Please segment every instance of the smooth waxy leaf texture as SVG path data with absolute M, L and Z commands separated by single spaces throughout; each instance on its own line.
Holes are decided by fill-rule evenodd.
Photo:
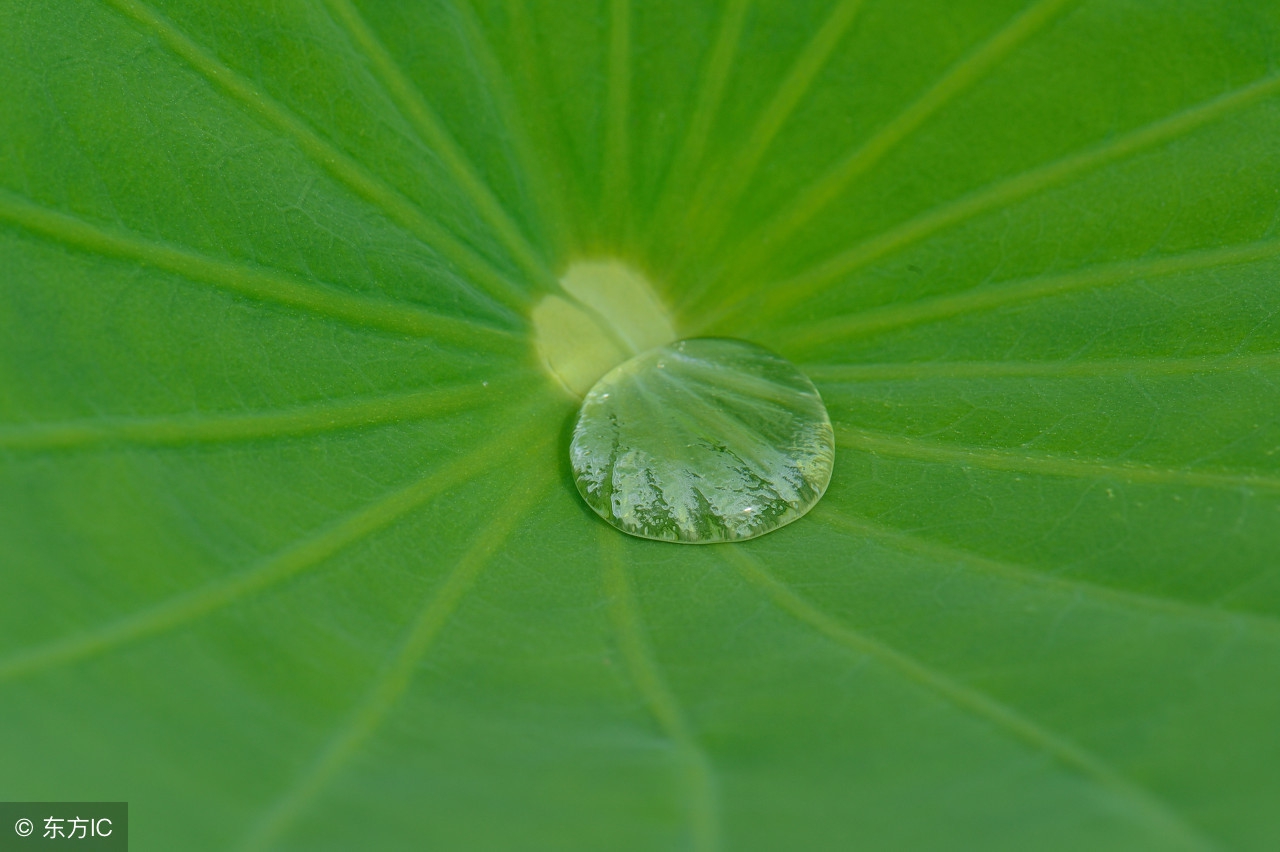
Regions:
M 12 1 L 0 11 L 0 799 L 130 800 L 136 849 L 780 849 L 1271 849 L 1280 841 L 1280 571 L 1280 143 L 1280 3 L 1215 0 L 833 0 L 183 3 L 154 0 Z M 566 455 L 576 400 L 544 369 L 530 319 L 574 261 L 613 258 L 646 275 L 678 335 L 751 339 L 797 364 L 823 394 L 840 448 L 828 493 L 807 517 L 755 541 L 689 548 L 620 535 L 581 502 Z

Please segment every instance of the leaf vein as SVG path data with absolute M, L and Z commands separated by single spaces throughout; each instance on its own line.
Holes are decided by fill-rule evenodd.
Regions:
M 1071 457 L 1034 451 L 963 446 L 949 446 L 913 437 L 900 437 L 838 425 L 836 429 L 838 442 L 872 453 L 995 470 L 1097 479 L 1109 477 L 1128 482 L 1146 484 L 1182 484 L 1196 487 L 1280 490 L 1280 478 L 1250 474 L 1191 470 L 1130 462 Z
M 1255 629 L 1273 638 L 1280 638 L 1280 621 L 1253 613 L 1219 607 L 1198 605 L 1177 599 L 1135 592 L 1072 577 L 1062 576 L 994 558 L 970 549 L 936 542 L 916 533 L 886 525 L 820 504 L 813 511 L 830 523 L 847 531 L 884 540 L 904 549 L 950 562 L 957 561 L 969 564 L 990 575 L 1026 584 L 1086 597 L 1102 603 L 1201 621 L 1217 622 L 1225 626 Z
M 1007 25 L 953 65 L 926 91 L 872 136 L 806 189 L 787 207 L 743 242 L 745 251 L 733 268 L 740 271 L 758 266 L 764 259 L 762 255 L 780 245 L 840 195 L 852 182 L 872 168 L 888 153 L 963 91 L 977 82 L 1027 40 L 1040 31 L 1077 0 L 1041 0 L 1014 17 Z
M 698 742 L 675 696 L 667 685 L 646 637 L 646 633 L 622 557 L 621 547 L 616 530 L 602 528 L 600 532 L 605 591 L 611 618 L 632 679 L 648 704 L 650 711 L 676 749 L 683 764 L 685 785 L 689 796 L 692 845 L 697 852 L 710 852 L 721 848 L 718 800 L 713 767 L 704 749 Z
M 518 438 L 503 436 L 487 442 L 458 459 L 309 534 L 247 570 L 214 581 L 104 625 L 0 657 L 0 683 L 48 669 L 98 656 L 133 642 L 177 629 L 299 574 L 393 523 L 431 498 L 474 477 L 479 470 L 491 469 L 522 447 Z M 539 416 L 527 417 L 529 425 L 542 423 Z M 542 410 L 535 407 L 533 416 Z
M 1241 265 L 1270 259 L 1280 255 L 1280 240 L 1262 240 L 1249 243 L 1194 251 L 1180 254 L 1091 266 L 1061 274 L 1033 276 L 998 284 L 980 286 L 960 293 L 931 297 L 903 304 L 891 304 L 825 320 L 807 326 L 794 338 L 797 345 L 811 346 L 857 334 L 870 334 L 920 323 L 954 318 L 1003 306 L 1096 287 L 1112 286 L 1150 277 L 1162 277 L 1232 265 Z
M 506 400 L 505 392 L 528 380 L 494 380 L 486 386 L 477 382 L 403 394 L 340 400 L 278 409 L 228 413 L 206 413 L 150 417 L 109 417 L 72 421 L 16 424 L 0 424 L 0 449 L 34 451 L 80 449 L 105 445 L 179 446 L 191 444 L 248 441 L 357 430 L 392 423 L 413 421 L 444 415 Z
M 327 284 L 307 280 L 271 268 L 213 258 L 182 247 L 100 227 L 68 214 L 44 208 L 0 189 L 0 220 L 69 248 L 100 256 L 138 262 L 257 301 L 287 305 L 342 322 L 350 326 L 486 346 L 510 347 L 518 343 L 510 330 L 437 314 L 400 301 L 357 295 Z
M 544 261 L 540 258 L 491 189 L 480 176 L 434 110 L 429 106 L 421 89 L 409 79 L 349 0 L 326 0 L 335 21 L 343 28 L 377 73 L 384 88 L 427 145 L 438 153 L 458 184 L 465 190 L 479 211 L 495 230 L 515 259 L 533 279 L 547 289 L 555 288 L 554 277 Z
M 613 225 L 620 238 L 628 226 L 626 218 L 629 205 L 630 178 L 629 122 L 631 78 L 630 35 L 631 8 L 629 0 L 611 0 L 606 102 L 607 106 L 603 166 L 601 210 L 602 217 Z
M 234 71 L 140 0 L 105 0 L 125 15 L 155 33 L 168 48 L 206 78 L 270 125 L 290 136 L 314 162 L 367 201 L 379 208 L 392 220 L 455 264 L 471 278 L 488 286 L 474 292 L 483 299 L 518 312 L 527 306 L 530 297 L 465 244 L 425 216 L 420 209 L 350 156 L 320 136 L 299 117 L 255 87 L 248 79 Z
M 564 240 L 570 236 L 567 232 L 573 223 L 583 223 L 591 218 L 578 171 L 571 163 L 572 143 L 558 118 L 558 99 L 554 94 L 541 58 L 542 53 L 525 0 L 506 0 L 505 7 L 512 29 L 520 72 L 530 89 L 527 99 L 537 107 L 521 111 L 542 151 L 537 160 L 542 188 L 549 189 L 548 198 L 552 199 Z
M 435 641 L 484 570 L 548 484 L 540 478 L 514 491 L 486 524 L 481 526 L 471 546 L 435 593 L 429 596 L 402 641 L 395 647 L 359 704 L 289 788 L 266 810 L 241 848 L 254 850 L 270 847 L 375 734 L 398 702 L 411 686 L 418 667 L 431 650 Z
M 769 572 L 760 561 L 740 548 L 726 547 L 721 550 L 733 567 L 750 583 L 763 591 L 781 609 L 827 638 L 855 653 L 875 658 L 912 682 L 931 691 L 967 713 L 990 724 L 998 731 L 1052 758 L 1102 787 L 1133 808 L 1144 822 L 1180 847 L 1211 849 L 1217 847 L 1162 800 L 1113 769 L 1093 754 L 986 693 L 950 677 L 926 663 L 880 640 L 848 626 L 811 603 Z
M 1163 143 L 1167 143 L 1221 117 L 1241 109 L 1280 91 L 1280 75 L 1270 75 L 1077 153 L 1067 155 L 939 205 L 915 217 L 871 237 L 775 287 L 761 305 L 754 300 L 748 306 L 746 294 L 724 302 L 720 308 L 703 320 L 702 329 L 736 316 L 749 307 L 755 317 L 769 317 L 798 304 L 858 269 L 945 229 L 1064 182 L 1074 176 Z
M 690 123 L 682 144 L 665 178 L 653 218 L 655 233 L 659 224 L 676 219 L 673 207 L 682 191 L 688 192 L 688 183 L 692 181 L 701 162 L 729 79 L 750 0 L 728 0 L 723 7 L 718 31 L 701 79 Z M 650 249 L 654 248 L 656 238 L 650 237 Z
M 817 384 L 827 384 L 824 393 L 844 390 L 836 383 L 854 382 L 911 381 L 927 379 L 1082 377 L 1161 375 L 1166 376 L 1261 370 L 1280 367 L 1280 351 L 1237 354 L 1219 354 L 1182 358 L 1132 358 L 1097 360 L 1029 361 L 945 361 L 853 364 L 812 364 L 805 367 L 806 374 Z
M 813 84 L 855 19 L 863 0 L 840 0 L 833 7 L 826 20 L 801 51 L 770 101 L 763 110 L 746 141 L 725 172 L 717 190 L 706 184 L 690 206 L 687 222 L 702 217 L 701 239 L 688 241 L 689 245 L 712 245 L 721 237 L 738 200 L 748 187 L 765 155 L 795 109 L 811 89 Z

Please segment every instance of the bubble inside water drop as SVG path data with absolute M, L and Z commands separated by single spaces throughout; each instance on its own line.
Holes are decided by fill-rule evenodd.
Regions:
M 644 352 L 607 373 L 588 393 L 580 410 L 570 448 L 572 470 L 580 493 L 591 508 L 618 529 L 638 537 L 684 543 L 713 543 L 754 538 L 801 518 L 821 498 L 829 483 L 834 457 L 834 436 L 826 409 L 815 387 L 793 364 L 764 348 L 741 340 L 709 338 L 684 340 Z

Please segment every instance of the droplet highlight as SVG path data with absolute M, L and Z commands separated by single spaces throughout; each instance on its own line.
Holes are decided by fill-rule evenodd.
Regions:
M 647 539 L 696 544 L 745 540 L 762 535 L 803 517 L 822 497 L 830 480 L 834 458 L 834 435 L 826 409 L 813 383 L 789 361 L 758 345 L 734 339 L 704 338 L 679 341 L 644 352 L 605 374 L 585 396 L 569 447 L 573 474 L 582 497 L 595 512 L 621 531 Z

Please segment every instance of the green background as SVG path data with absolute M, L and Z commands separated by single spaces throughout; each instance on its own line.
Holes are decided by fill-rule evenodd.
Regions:
M 447 2 L 4 1 L 0 22 L 0 799 L 129 800 L 135 849 L 1273 849 L 1280 836 L 1280 67 L 1280 5 L 1272 0 L 669 0 Z M 829 493 L 809 517 L 754 542 L 693 548 L 624 538 L 582 505 L 567 471 L 567 430 L 577 406 L 538 365 L 526 318 L 573 258 L 619 257 L 647 273 L 683 333 L 739 336 L 776 349 L 815 379 L 837 428 L 837 465 Z

